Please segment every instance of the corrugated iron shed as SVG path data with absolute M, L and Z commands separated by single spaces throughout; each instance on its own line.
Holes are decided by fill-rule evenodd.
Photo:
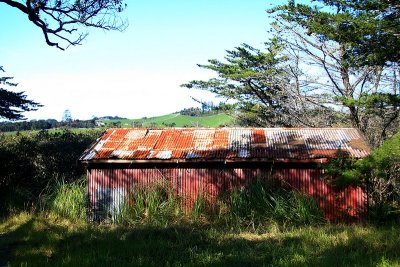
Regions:
M 134 128 L 126 129 L 117 128 L 107 130 L 79 159 L 87 164 L 89 213 L 92 218 L 99 218 L 105 214 L 115 215 L 129 198 L 130 193 L 137 188 L 144 188 L 159 180 L 169 183 L 175 195 L 183 200 L 182 206 L 189 210 L 199 195 L 205 196 L 211 202 L 217 202 L 218 197 L 236 187 L 246 186 L 256 179 L 275 179 L 290 187 L 314 198 L 328 220 L 340 220 L 348 218 L 360 219 L 364 217 L 367 210 L 366 193 L 362 187 L 349 186 L 345 188 L 335 188 L 323 179 L 324 170 L 317 166 L 342 152 L 354 158 L 363 158 L 371 152 L 359 131 L 352 128 L 182 128 L 152 129 Z
M 339 152 L 346 153 L 351 157 L 362 158 L 370 154 L 370 149 L 359 132 L 353 128 L 178 128 L 156 129 L 130 128 L 113 128 L 107 130 L 97 141 L 94 145 L 84 152 L 80 159 L 84 162 L 111 162 L 111 160 L 122 161 L 146 161 L 150 162 L 161 161 L 199 161 L 222 160 L 246 161 L 257 160 L 311 160 L 336 157 Z

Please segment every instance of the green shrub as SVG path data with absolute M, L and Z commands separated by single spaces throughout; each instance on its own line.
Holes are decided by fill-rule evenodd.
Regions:
M 390 139 L 385 141 L 382 145 L 373 151 L 371 155 L 361 160 L 357 160 L 350 158 L 345 155 L 333 160 L 329 164 L 322 166 L 327 170 L 326 174 L 329 178 L 332 185 L 340 187 L 351 185 L 358 185 L 362 186 L 367 190 L 369 203 L 369 212 L 371 221 L 381 223 L 393 221 L 400 222 L 400 132 Z
M 54 133 L 46 131 L 36 132 L 31 132 L 15 135 L 10 135 L 0 134 L 0 215 L 6 215 L 14 210 L 20 210 L 33 209 L 38 206 L 38 200 L 44 189 L 52 185 L 58 180 L 54 177 L 62 177 L 63 181 L 68 182 L 73 182 L 84 174 L 84 167 L 77 160 L 90 143 L 91 144 L 101 132 L 92 130 L 82 133 L 75 133 L 68 131 L 62 131 Z
M 382 146 L 374 150 L 370 156 L 359 162 L 356 166 L 358 176 L 365 180 L 368 187 L 368 192 L 370 203 L 370 211 L 371 219 L 380 223 L 391 221 L 395 221 L 400 222 L 400 132 L 390 139 L 384 142 Z
M 363 183 L 362 179 L 360 179 L 358 172 L 355 168 L 356 165 L 359 160 L 353 157 L 349 156 L 349 154 L 345 151 L 340 150 L 337 154 L 335 158 L 330 159 L 329 163 L 321 165 L 321 168 L 325 170 L 322 178 L 329 184 L 338 188 L 344 188 L 350 185 L 357 186 L 361 186 Z

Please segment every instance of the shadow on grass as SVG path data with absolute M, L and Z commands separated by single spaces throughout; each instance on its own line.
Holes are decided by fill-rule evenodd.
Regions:
M 0 235 L 0 267 L 7 266 L 7 264 L 11 259 L 11 258 L 15 257 L 15 251 L 18 246 L 21 246 L 23 238 L 28 235 L 32 231 L 34 219 L 31 219 L 26 222 L 20 225 L 14 230 Z M 7 226 L 11 228 L 11 225 Z
M 10 265 L 15 266 L 25 265 L 30 266 L 379 266 L 383 262 L 396 264 L 400 263 L 400 229 L 383 229 L 342 226 L 328 226 L 317 228 L 305 228 L 281 233 L 273 232 L 262 235 L 229 233 L 207 226 L 180 225 L 162 228 L 144 226 L 132 228 L 92 225 L 83 225 L 79 227 L 63 226 L 37 217 L 23 224 L 15 230 L 7 234 L 8 244 L 14 244 Z

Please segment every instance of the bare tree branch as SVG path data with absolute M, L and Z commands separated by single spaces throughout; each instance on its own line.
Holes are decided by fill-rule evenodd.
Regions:
M 123 31 L 127 26 L 127 21 L 120 18 L 119 13 L 123 11 L 126 7 L 123 0 L 82 0 L 78 1 L 74 0 L 26 0 L 26 2 L 13 0 L 0 0 L 0 2 L 17 9 L 27 16 L 30 21 L 42 31 L 45 41 L 49 46 L 53 46 L 63 50 L 71 46 L 80 45 L 88 34 L 79 30 L 82 28 L 97 28 L 105 30 L 114 30 Z

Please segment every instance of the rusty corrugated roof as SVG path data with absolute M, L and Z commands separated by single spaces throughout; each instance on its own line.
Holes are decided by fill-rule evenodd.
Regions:
M 370 151 L 368 146 L 358 131 L 352 128 L 178 128 L 156 129 L 131 128 L 127 129 L 113 128 L 108 130 L 97 140 L 98 141 L 81 156 L 80 160 L 85 161 L 108 160 L 106 159 L 137 160 L 209 160 L 214 159 L 218 160 L 237 159 L 241 160 L 254 159 L 266 159 L 273 160 L 278 159 L 297 160 L 310 159 L 331 158 L 336 156 L 339 151 L 346 153 L 353 157 L 360 158 L 367 156 Z

